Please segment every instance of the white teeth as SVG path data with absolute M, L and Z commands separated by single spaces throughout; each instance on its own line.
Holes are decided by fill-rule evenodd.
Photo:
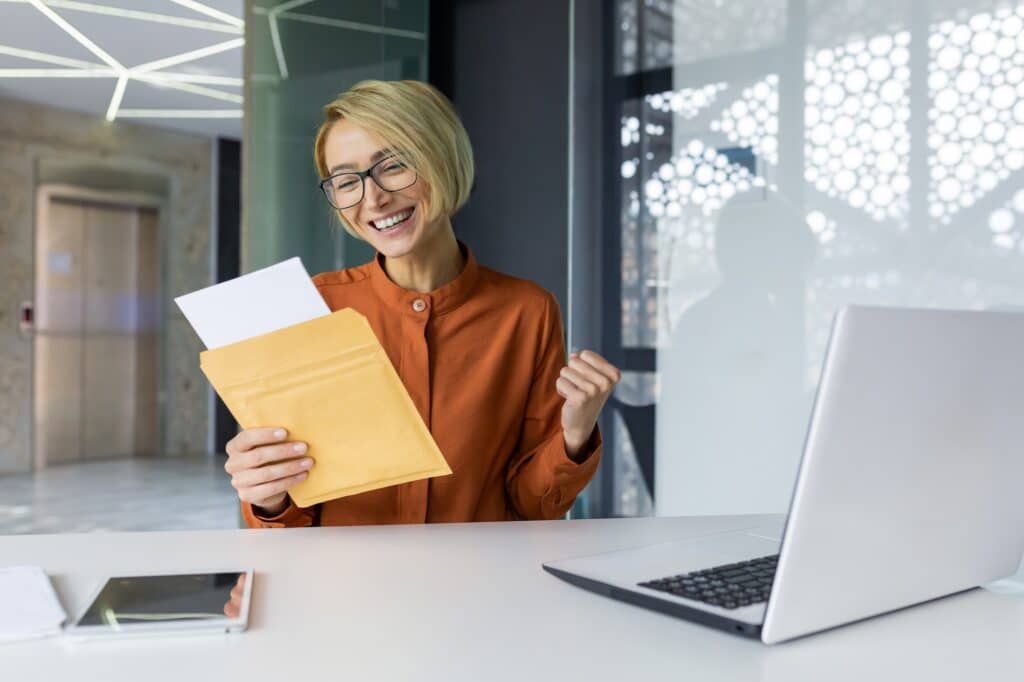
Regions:
M 387 229 L 409 218 L 412 214 L 412 210 L 381 220 L 375 221 L 372 223 L 376 229 L 381 230 Z

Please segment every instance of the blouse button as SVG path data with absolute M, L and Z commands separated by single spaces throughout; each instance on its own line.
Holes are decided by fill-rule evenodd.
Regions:
M 423 311 L 427 308 L 425 301 L 421 299 L 417 299 L 413 301 L 412 306 L 413 310 L 418 313 Z

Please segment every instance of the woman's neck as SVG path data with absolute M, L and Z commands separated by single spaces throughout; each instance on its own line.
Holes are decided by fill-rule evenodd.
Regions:
M 405 289 L 421 293 L 426 293 L 437 289 L 454 280 L 462 271 L 465 260 L 449 222 L 440 229 L 433 230 L 434 235 L 431 240 L 422 244 L 419 249 L 400 258 L 384 258 L 384 268 L 389 278 L 396 284 Z

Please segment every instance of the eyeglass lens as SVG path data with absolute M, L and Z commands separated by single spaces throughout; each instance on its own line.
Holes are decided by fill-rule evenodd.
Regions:
M 359 203 L 363 197 L 365 185 L 364 179 L 358 173 L 343 173 L 330 177 L 323 185 L 329 200 L 337 208 L 347 208 Z M 371 172 L 371 177 L 381 188 L 387 191 L 397 191 L 412 185 L 416 180 L 416 172 L 407 165 L 396 159 L 387 159 L 375 166 Z

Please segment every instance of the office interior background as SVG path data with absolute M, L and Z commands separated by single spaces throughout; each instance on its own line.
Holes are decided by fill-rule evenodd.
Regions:
M 0 533 L 237 527 L 237 500 L 220 466 L 235 425 L 198 368 L 200 343 L 173 303 L 174 296 L 298 255 L 311 273 L 362 264 L 372 253 L 338 227 L 318 190 L 310 151 L 323 104 L 364 78 L 427 80 L 451 97 L 473 140 L 479 176 L 470 202 L 454 219 L 455 230 L 485 265 L 535 281 L 554 293 L 562 307 L 569 346 L 597 349 L 625 372 L 601 419 L 606 448 L 600 472 L 573 508 L 572 517 L 784 512 L 788 505 L 833 314 L 844 303 L 1024 311 L 1024 3 L 962 0 L 344 0 L 0 0 Z

